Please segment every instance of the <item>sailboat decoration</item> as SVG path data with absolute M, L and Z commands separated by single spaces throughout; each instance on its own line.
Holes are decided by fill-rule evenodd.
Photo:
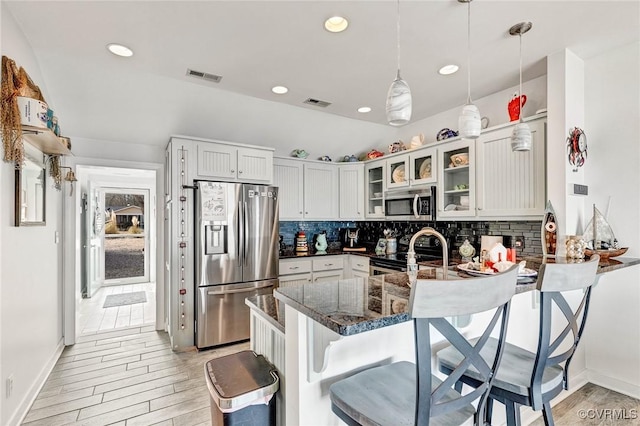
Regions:
M 550 201 L 547 202 L 543 219 L 541 232 L 543 256 L 548 257 L 555 257 L 557 246 L 557 225 L 555 212 Z
M 606 258 L 620 256 L 626 252 L 629 248 L 620 248 L 618 241 L 615 236 L 611 227 L 606 220 L 605 216 L 598 210 L 594 203 L 593 208 L 593 218 L 587 225 L 583 237 L 587 244 L 585 254 L 589 256 L 593 254 L 599 254 L 601 258 Z

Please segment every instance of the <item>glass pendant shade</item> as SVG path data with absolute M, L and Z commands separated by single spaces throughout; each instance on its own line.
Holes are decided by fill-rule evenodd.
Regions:
M 399 69 L 396 78 L 389 88 L 386 101 L 386 114 L 388 123 L 393 126 L 401 126 L 406 124 L 410 121 L 412 112 L 412 98 L 409 86 L 402 78 L 401 80 Z
M 511 145 L 512 151 L 530 151 L 532 147 L 532 136 L 531 131 L 527 123 L 519 122 L 514 128 L 512 133 L 511 140 Z
M 479 110 L 473 103 L 464 105 L 458 120 L 458 126 L 460 137 L 468 139 L 475 139 L 479 137 L 481 133 L 481 118 Z

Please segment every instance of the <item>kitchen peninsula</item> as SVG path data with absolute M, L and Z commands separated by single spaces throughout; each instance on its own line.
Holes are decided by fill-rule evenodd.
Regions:
M 278 395 L 279 405 L 279 424 L 322 425 L 338 425 L 338 419 L 331 413 L 328 389 L 332 383 L 363 369 L 403 360 L 414 361 L 413 324 L 404 309 L 409 299 L 408 277 L 404 272 L 364 278 L 355 278 L 329 282 L 299 284 L 277 289 L 273 297 L 267 296 L 246 300 L 252 312 L 252 349 L 263 354 L 280 370 L 281 391 Z M 538 309 L 532 306 L 532 292 L 536 287 L 535 278 L 520 282 L 513 299 L 509 329 L 511 337 L 520 338 L 519 344 L 526 347 L 535 346 L 537 333 L 531 332 L 531 325 L 537 322 Z M 640 264 L 640 259 L 620 258 L 600 262 L 598 274 Z M 470 277 L 450 266 L 448 275 L 454 285 L 465 285 L 460 279 Z M 474 335 L 479 324 L 485 321 L 484 313 L 473 315 L 473 321 L 464 331 Z M 419 271 L 419 280 L 432 278 L 437 274 L 440 279 L 441 268 L 435 268 Z M 538 269 L 542 262 L 542 258 L 531 258 L 527 260 L 527 267 Z

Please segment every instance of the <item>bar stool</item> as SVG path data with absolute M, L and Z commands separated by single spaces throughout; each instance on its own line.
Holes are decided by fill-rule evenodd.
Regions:
M 596 275 L 599 259 L 599 255 L 594 255 L 585 263 L 565 264 L 546 263 L 539 269 L 538 289 L 541 293 L 539 338 L 536 354 L 506 342 L 500 369 L 497 373 L 491 389 L 485 415 L 485 419 L 490 425 L 493 399 L 506 405 L 507 425 L 521 425 L 519 405 L 531 406 L 534 410 L 542 409 L 545 425 L 554 425 L 550 401 L 564 389 L 568 389 L 568 368 L 584 330 L 591 295 L 592 285 L 597 282 Z M 462 355 L 450 347 L 437 352 L 437 360 L 440 371 L 447 374 L 454 370 Z M 478 373 L 469 368 L 459 380 L 475 388 L 482 384 L 482 379 Z M 562 293 L 579 289 L 585 290 L 581 300 L 576 308 L 570 307 Z M 563 327 L 559 333 L 555 333 L 552 340 L 552 312 L 555 305 L 559 313 L 553 319 L 562 323 Z M 490 339 L 485 347 L 488 351 L 500 344 L 498 339 Z M 486 359 L 490 352 L 480 354 Z
M 330 396 L 333 412 L 348 425 L 460 425 L 472 417 L 478 425 L 478 419 L 483 419 L 483 412 L 494 372 L 499 364 L 509 311 L 510 300 L 514 293 L 517 281 L 517 265 L 503 273 L 481 278 L 450 280 L 420 280 L 412 286 L 408 310 L 413 320 L 416 364 L 404 361 L 366 370 L 330 385 Z M 465 356 L 459 366 L 443 381 L 433 375 L 431 365 L 432 360 L 430 327 L 434 328 Z M 474 346 L 445 318 L 494 310 L 491 319 Z M 474 366 L 485 382 L 468 394 L 463 396 L 453 388 L 469 366 Z M 498 334 L 498 344 L 491 359 L 485 360 L 478 354 L 495 330 Z M 478 411 L 471 403 L 478 401 Z

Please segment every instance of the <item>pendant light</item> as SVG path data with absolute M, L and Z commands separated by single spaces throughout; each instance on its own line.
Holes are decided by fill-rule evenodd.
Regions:
M 531 131 L 528 125 L 522 121 L 522 115 L 523 100 L 522 91 L 522 35 L 529 31 L 532 27 L 532 22 L 522 22 L 512 26 L 509 30 L 509 34 L 513 36 L 518 35 L 520 44 L 519 84 L 519 91 L 518 98 L 520 103 L 519 107 L 519 123 L 514 127 L 511 138 L 511 143 L 512 151 L 530 151 L 532 147 L 532 138 Z
M 400 77 L 400 4 L 399 0 L 397 2 L 397 72 L 396 77 L 389 88 L 386 101 L 386 113 L 388 124 L 395 126 L 401 126 L 407 124 L 410 120 L 412 112 L 412 99 L 410 89 L 407 83 Z
M 471 24 L 471 13 L 470 6 L 472 0 L 457 0 L 461 3 L 467 3 L 468 7 L 467 37 L 468 41 L 467 64 L 467 81 L 468 91 L 467 102 L 463 107 L 458 120 L 459 133 L 462 138 L 475 139 L 479 137 L 481 132 L 481 118 L 479 110 L 472 102 L 471 97 Z

